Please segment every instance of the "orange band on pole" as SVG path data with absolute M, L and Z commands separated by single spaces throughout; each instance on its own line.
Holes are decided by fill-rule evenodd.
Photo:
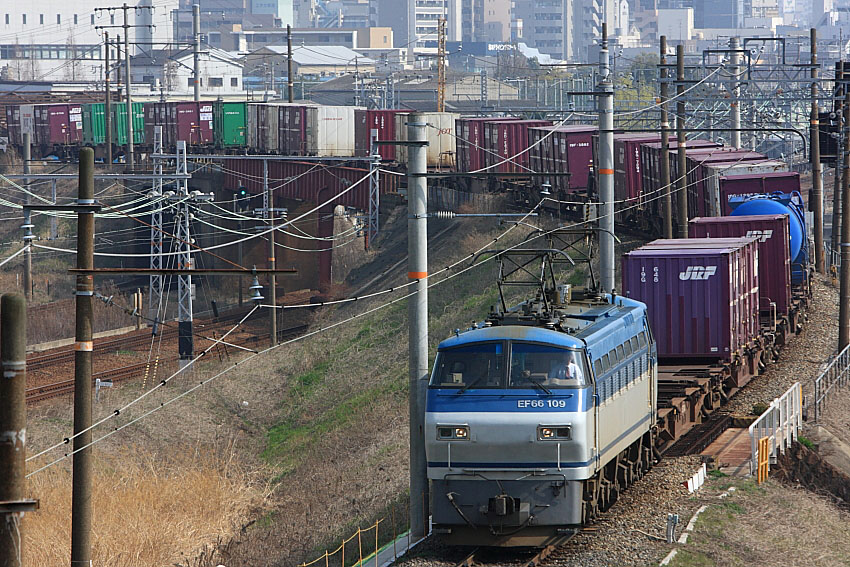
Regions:
M 614 170 L 612 169 L 604 169 L 600 168 L 599 171 L 600 174 L 614 174 Z
M 74 347 L 75 351 L 89 352 L 93 351 L 93 341 L 79 341 L 75 343 Z
M 428 273 L 426 272 L 408 272 L 408 278 L 411 279 L 422 279 L 427 277 Z

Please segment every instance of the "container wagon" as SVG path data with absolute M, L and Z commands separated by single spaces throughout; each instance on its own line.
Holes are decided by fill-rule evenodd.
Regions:
M 733 197 L 746 197 L 761 194 L 768 194 L 776 192 L 788 194 L 801 191 L 800 180 L 800 174 L 796 172 L 785 171 L 781 172 L 751 173 L 741 175 L 728 175 L 719 177 L 719 195 L 721 214 L 730 215 L 732 210 L 729 204 L 729 199 Z
M 186 141 L 188 146 L 202 146 L 214 144 L 213 131 L 214 127 L 213 110 L 213 102 L 156 102 L 145 104 L 145 135 L 152 141 L 155 126 L 163 126 L 163 146 L 171 148 L 176 146 L 177 141 Z
M 456 145 L 455 124 L 460 114 L 447 112 L 427 112 L 417 114 L 426 124 L 425 131 L 425 137 L 428 142 L 426 157 L 427 168 L 435 169 L 454 169 L 456 164 Z M 408 140 L 408 123 L 410 114 L 397 114 L 395 118 L 396 140 L 403 141 Z M 408 161 L 408 152 L 406 147 L 400 145 L 397 149 L 398 162 L 406 165 Z
M 304 155 L 328 157 L 346 157 L 355 155 L 355 106 L 306 106 L 306 146 Z
M 395 141 L 395 116 L 406 111 L 396 109 L 374 110 L 368 110 L 356 109 L 355 114 L 355 156 L 368 156 L 371 150 L 372 132 L 375 131 L 377 141 Z M 376 147 L 382 161 L 392 162 L 396 160 L 396 146 L 381 144 Z
M 493 121 L 504 121 L 519 120 L 514 117 L 464 117 L 456 119 L 456 151 L 457 171 L 462 172 L 469 172 L 481 169 L 486 166 L 486 156 L 488 152 L 495 151 L 492 147 L 488 146 L 484 131 L 484 124 Z
M 593 136 L 598 130 L 597 126 L 583 125 L 563 125 L 557 126 L 528 127 L 529 155 L 529 167 L 536 172 L 547 171 L 571 174 L 567 176 L 554 176 L 550 179 L 535 179 L 535 184 L 539 186 L 543 181 L 548 182 L 559 197 L 586 193 L 590 185 L 590 175 L 593 164 Z
M 240 102 L 229 102 L 217 101 L 213 104 L 214 138 L 215 148 L 223 149 L 246 146 L 246 103 Z
M 741 246 L 725 246 L 718 244 L 716 248 L 692 248 L 682 247 L 677 249 L 639 248 L 622 256 L 623 292 L 629 297 L 646 303 L 657 343 L 659 360 L 677 361 L 730 361 L 744 350 L 754 337 L 748 330 L 748 322 L 738 317 L 737 301 L 742 296 L 741 281 L 757 280 L 756 265 L 742 260 L 748 257 L 740 251 Z M 739 275 L 739 269 L 748 272 L 743 278 Z
M 551 120 L 500 120 L 483 123 L 486 152 L 484 156 L 485 164 L 493 172 L 528 172 L 529 154 L 528 148 L 529 144 L 528 131 L 529 127 L 552 126 Z
M 691 220 L 689 224 L 689 237 L 694 238 L 708 238 L 757 237 L 758 255 L 759 294 L 760 298 L 759 309 L 763 316 L 780 318 L 788 316 L 792 306 L 790 266 L 791 262 L 790 245 L 790 227 L 788 214 L 771 214 L 767 215 L 749 215 L 714 217 L 699 217 Z

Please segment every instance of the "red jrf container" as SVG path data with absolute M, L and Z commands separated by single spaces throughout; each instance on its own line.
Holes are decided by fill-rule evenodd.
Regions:
M 593 161 L 593 138 L 599 127 L 588 125 L 561 125 L 563 126 L 534 127 L 528 128 L 529 156 L 529 165 L 533 171 L 542 172 L 570 173 L 570 176 L 555 176 L 547 180 L 558 194 L 583 193 L 587 190 L 590 171 Z
M 488 147 L 485 137 L 484 124 L 490 122 L 516 121 L 520 119 L 515 117 L 476 117 L 472 118 L 460 118 L 455 121 L 457 170 L 461 172 L 475 171 L 487 165 L 486 154 L 490 151 L 496 152 L 495 148 Z
M 406 111 L 396 109 L 380 110 L 373 110 L 357 109 L 355 113 L 355 156 L 368 156 L 370 151 L 372 130 L 376 130 L 378 141 L 395 141 L 395 115 Z M 394 161 L 396 157 L 396 146 L 379 144 L 377 150 L 383 161 Z
M 210 144 L 214 142 L 213 133 L 213 102 L 154 102 L 145 105 L 145 129 L 146 139 L 153 140 L 155 126 L 163 126 L 163 144 L 167 147 L 174 147 L 178 141 L 185 141 L 188 146 L 194 146 Z
M 732 214 L 729 205 L 729 198 L 735 196 L 746 196 L 758 194 L 766 194 L 774 192 L 789 193 L 801 191 L 799 172 L 775 172 L 755 173 L 743 175 L 732 175 L 720 177 L 719 182 L 719 193 L 722 215 Z
M 774 309 L 779 316 L 787 314 L 791 305 L 790 243 L 789 220 L 786 214 L 768 215 L 702 217 L 691 219 L 688 232 L 692 238 L 756 237 L 758 246 L 759 298 L 759 308 L 762 313 L 769 314 Z
M 711 165 L 718 164 L 735 165 L 742 163 L 762 162 L 769 159 L 764 154 L 742 150 L 734 150 L 730 151 L 714 152 L 706 154 L 688 155 L 687 162 L 687 178 L 689 186 L 689 216 L 718 216 L 712 213 L 711 196 L 711 190 L 708 185 L 709 181 L 715 170 L 709 169 Z
M 494 171 L 505 172 L 522 172 L 528 170 L 529 157 L 528 146 L 528 127 L 551 126 L 551 121 L 545 120 L 501 120 L 484 123 L 485 143 L 485 165 L 490 166 L 499 165 L 493 168 Z M 508 161 L 503 161 L 509 158 L 513 158 Z
M 660 190 L 662 186 L 661 177 L 661 141 L 656 142 L 644 143 L 640 145 L 640 154 L 644 199 L 651 199 L 661 194 Z M 708 152 L 719 150 L 721 145 L 713 141 L 696 139 L 687 141 L 688 151 L 697 151 Z M 677 167 L 678 140 L 669 140 L 668 147 L 670 153 L 668 157 L 670 166 L 671 182 L 675 182 L 674 173 Z
M 279 150 L 282 155 L 298 156 L 307 155 L 308 120 L 307 115 L 309 105 L 299 104 L 290 104 L 286 103 L 278 106 L 279 119 Z
M 82 105 L 76 104 L 49 104 L 34 106 L 37 143 L 52 145 L 66 145 L 82 141 Z
M 173 113 L 176 129 L 177 141 L 186 141 L 189 146 L 205 145 L 213 142 L 213 102 L 177 102 L 167 104 L 174 104 L 173 108 L 169 111 Z
M 641 248 L 622 256 L 624 294 L 647 304 L 651 328 L 656 338 L 659 359 L 685 359 L 728 360 L 747 345 L 750 339 L 749 322 L 742 316 L 741 295 L 742 282 L 753 278 L 741 275 L 741 270 L 755 272 L 755 265 L 741 264 L 740 246 L 719 246 L 715 248 Z
M 760 299 L 759 290 L 758 267 L 759 263 L 757 238 L 753 237 L 742 237 L 715 238 L 661 239 L 646 244 L 643 248 L 652 249 L 698 249 L 733 248 L 737 249 L 735 263 L 742 268 L 736 272 L 737 277 L 734 283 L 734 288 L 736 300 L 734 307 L 736 319 L 741 326 L 740 333 L 748 340 L 756 337 L 760 331 L 759 310 Z
M 640 157 L 640 147 L 643 143 L 660 142 L 661 138 L 660 134 L 643 133 L 635 134 L 614 134 L 614 195 L 617 209 L 623 208 L 635 203 L 642 193 L 642 179 Z

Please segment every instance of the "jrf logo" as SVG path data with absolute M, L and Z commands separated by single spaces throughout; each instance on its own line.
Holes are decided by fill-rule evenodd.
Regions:
M 769 229 L 767 230 L 749 230 L 746 235 L 748 237 L 757 237 L 760 242 L 764 242 L 768 239 L 771 238 L 773 230 Z
M 679 279 L 684 281 L 689 280 L 707 280 L 708 278 L 716 273 L 717 267 L 715 266 L 688 266 L 685 272 L 679 272 Z

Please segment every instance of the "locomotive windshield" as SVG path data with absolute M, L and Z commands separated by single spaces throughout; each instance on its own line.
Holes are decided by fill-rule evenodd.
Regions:
M 534 343 L 511 342 L 508 349 L 499 343 L 476 343 L 439 351 L 430 385 L 439 388 L 457 388 L 463 390 L 470 388 L 521 389 L 539 389 L 579 387 L 586 386 L 590 381 L 581 352 L 553 346 Z

